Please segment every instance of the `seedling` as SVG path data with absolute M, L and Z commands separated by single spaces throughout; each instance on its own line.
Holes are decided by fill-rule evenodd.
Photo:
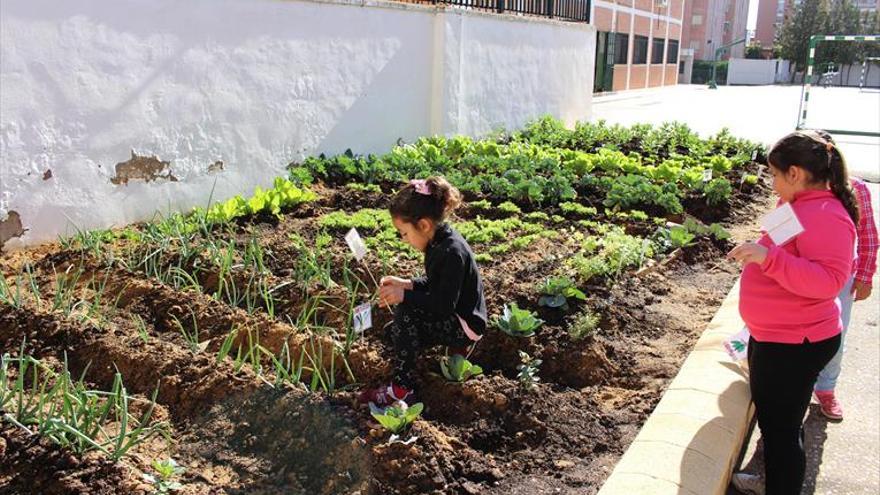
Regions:
M 370 402 L 370 408 L 372 416 L 387 430 L 396 435 L 403 433 L 421 415 L 423 408 L 423 403 L 417 403 L 407 408 L 405 403 L 399 402 L 400 406 L 391 406 L 381 409 Z
M 209 341 L 201 342 L 199 340 L 199 334 L 198 321 L 193 310 L 190 309 L 192 324 L 192 329 L 188 330 L 176 316 L 171 316 L 173 322 L 188 345 L 189 350 L 194 354 L 204 351 L 209 343 Z
M 569 336 L 574 340 L 580 340 L 588 336 L 593 334 L 598 327 L 600 317 L 587 309 L 577 317 L 568 330 Z
M 586 295 L 575 286 L 574 281 L 567 277 L 552 277 L 547 279 L 539 288 L 539 292 L 543 294 L 539 301 L 539 305 L 554 308 L 560 308 L 563 310 L 568 310 L 568 299 L 571 298 L 581 300 L 586 300 Z
M 65 354 L 62 371 L 56 373 L 42 361 L 24 354 L 23 342 L 18 357 L 14 359 L 5 353 L 0 361 L 0 410 L 4 410 L 3 419 L 30 432 L 34 430 L 59 445 L 79 454 L 94 450 L 100 451 L 114 461 L 118 461 L 133 448 L 156 434 L 168 435 L 168 425 L 163 422 L 150 424 L 158 389 L 154 390 L 148 406 L 140 418 L 135 418 L 129 411 L 129 404 L 133 400 L 127 393 L 119 373 L 115 374 L 112 389 L 108 392 L 89 390 L 84 383 L 85 370 L 77 382 L 71 378 Z M 10 363 L 17 363 L 18 367 L 15 380 L 10 387 L 6 377 Z M 107 426 L 116 425 L 109 432 Z
M 538 376 L 539 368 L 542 363 L 542 360 L 533 358 L 527 353 L 523 351 L 519 351 L 519 355 L 521 364 L 517 366 L 518 373 L 517 378 L 521 386 L 526 390 L 530 390 L 541 380 Z
M 216 361 L 218 364 L 224 361 L 229 354 L 232 348 L 232 346 L 238 334 L 238 331 L 236 327 L 233 327 L 224 339 L 217 354 Z
M 160 461 L 155 459 L 151 464 L 156 473 L 155 475 L 151 474 L 143 474 L 144 480 L 153 485 L 156 494 L 164 495 L 182 488 L 182 484 L 173 479 L 185 473 L 185 469 L 179 466 L 172 458 Z
M 455 354 L 450 357 L 443 357 L 440 362 L 441 370 L 445 378 L 450 381 L 461 383 L 472 377 L 482 374 L 483 370 L 480 366 L 473 364 L 460 354 Z
M 495 321 L 496 326 L 508 335 L 516 337 L 531 337 L 535 335 L 535 330 L 543 324 L 544 320 L 536 317 L 532 312 L 525 309 L 520 309 L 515 302 L 509 305 L 505 305 L 503 315 Z
M 145 345 L 149 342 L 149 335 L 146 328 L 146 324 L 143 319 L 140 315 L 135 314 L 132 316 L 138 335 Z

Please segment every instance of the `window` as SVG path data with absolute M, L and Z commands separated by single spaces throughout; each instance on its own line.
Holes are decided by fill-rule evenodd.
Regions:
M 668 43 L 666 63 L 669 64 L 673 64 L 678 62 L 679 40 L 669 40 Z
M 694 26 L 698 26 L 702 24 L 703 20 L 703 16 L 700 14 L 694 14 L 692 18 L 692 25 Z
M 636 35 L 634 38 L 633 53 L 633 57 L 632 64 L 647 64 L 648 41 L 648 37 Z
M 665 39 L 661 38 L 653 38 L 652 41 L 651 64 L 663 64 L 664 47 L 665 43 Z
M 629 36 L 623 33 L 615 33 L 614 56 L 614 64 L 627 64 Z

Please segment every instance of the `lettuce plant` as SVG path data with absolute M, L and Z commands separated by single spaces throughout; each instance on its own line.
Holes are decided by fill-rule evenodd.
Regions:
M 510 336 L 519 337 L 530 337 L 534 336 L 536 329 L 540 327 L 545 321 L 538 318 L 530 311 L 518 307 L 516 303 L 512 303 L 504 306 L 504 311 L 501 317 L 495 319 L 495 323 L 498 328 Z
M 472 363 L 459 354 L 455 354 L 450 357 L 444 357 L 440 362 L 441 370 L 445 378 L 452 382 L 463 382 L 472 377 L 480 375 L 484 372 L 481 367 Z

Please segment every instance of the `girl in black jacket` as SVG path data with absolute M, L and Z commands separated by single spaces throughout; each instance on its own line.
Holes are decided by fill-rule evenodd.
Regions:
M 391 386 L 364 394 L 367 400 L 382 404 L 405 399 L 412 389 L 415 364 L 420 349 L 434 345 L 462 347 L 478 340 L 486 329 L 487 316 L 483 285 L 472 250 L 459 233 L 445 223 L 449 215 L 461 202 L 461 194 L 442 177 L 432 177 L 425 180 L 413 180 L 399 191 L 393 198 L 389 209 L 395 226 L 404 241 L 425 254 L 425 268 L 426 276 L 412 279 L 391 276 L 383 277 L 380 282 L 379 296 L 381 304 L 396 305 L 393 323 L 390 327 L 390 336 L 395 352 L 395 383 Z

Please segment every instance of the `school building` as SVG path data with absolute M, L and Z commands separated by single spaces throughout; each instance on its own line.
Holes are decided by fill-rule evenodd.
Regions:
M 685 4 L 684 0 L 593 0 L 592 22 L 597 28 L 597 47 L 594 92 L 629 90 L 674 85 L 678 83 L 680 44 Z

